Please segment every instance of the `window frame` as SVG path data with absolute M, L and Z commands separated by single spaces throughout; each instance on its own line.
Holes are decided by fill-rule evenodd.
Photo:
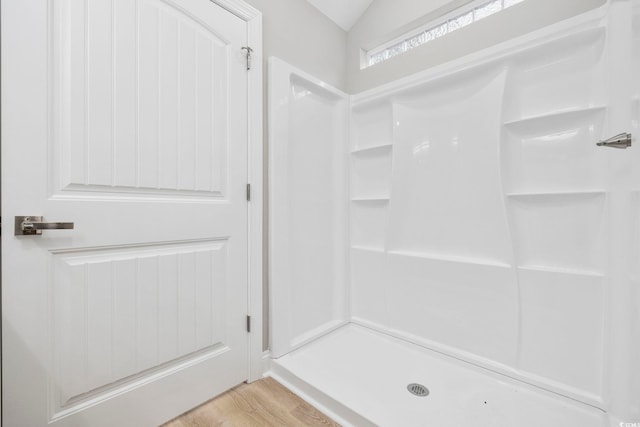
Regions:
M 435 18 L 426 23 L 406 32 L 399 36 L 369 49 L 364 49 L 364 59 L 361 69 L 367 68 L 384 62 L 394 57 L 401 55 L 406 52 L 413 49 L 445 36 L 461 28 L 465 27 L 485 18 L 499 13 L 512 6 L 516 5 L 526 0 L 473 0 Z M 493 3 L 500 3 L 500 9 L 494 12 L 477 17 L 477 11 Z M 451 28 L 453 22 L 471 13 L 471 21 L 455 28 Z M 438 28 L 445 29 L 443 33 L 430 38 L 426 34 L 437 30 Z M 398 52 L 390 53 L 392 48 L 397 48 Z M 376 60 L 372 59 L 378 55 L 382 55 Z M 422 41 L 419 39 L 425 35 Z

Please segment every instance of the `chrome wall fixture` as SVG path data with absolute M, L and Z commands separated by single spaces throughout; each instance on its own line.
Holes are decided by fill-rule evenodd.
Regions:
M 601 146 L 620 149 L 626 149 L 632 145 L 632 134 L 628 133 L 621 133 L 606 140 L 601 141 L 596 144 L 597 146 Z

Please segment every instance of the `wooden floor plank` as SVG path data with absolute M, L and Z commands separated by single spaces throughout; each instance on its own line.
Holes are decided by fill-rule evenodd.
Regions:
M 272 378 L 266 378 L 251 384 L 242 384 L 183 415 L 163 425 L 162 427 L 250 427 L 256 426 L 293 427 L 307 426 L 314 427 L 341 427 L 325 415 L 280 384 Z

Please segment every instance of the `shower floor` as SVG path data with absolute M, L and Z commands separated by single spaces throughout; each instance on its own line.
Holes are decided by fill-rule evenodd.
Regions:
M 541 427 L 604 427 L 606 418 L 605 413 L 598 409 L 470 364 L 354 324 L 349 324 L 278 359 L 272 360 L 270 374 L 295 392 L 344 425 L 365 426 L 369 425 L 388 426 L 434 426 L 441 427 L 471 425 L 478 427 Z M 418 383 L 427 387 L 430 393 L 427 397 L 414 396 L 407 391 L 407 384 Z

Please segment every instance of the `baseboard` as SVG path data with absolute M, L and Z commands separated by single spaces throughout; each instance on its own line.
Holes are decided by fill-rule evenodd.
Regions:
M 262 377 L 266 377 L 271 367 L 271 351 L 267 350 L 263 352 L 262 359 Z

